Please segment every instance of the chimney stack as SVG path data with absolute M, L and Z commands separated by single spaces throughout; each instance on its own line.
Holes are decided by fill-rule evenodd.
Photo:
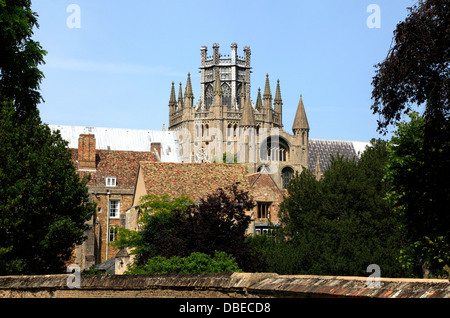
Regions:
M 94 134 L 80 134 L 78 141 L 78 168 L 81 169 L 96 170 L 96 142 Z

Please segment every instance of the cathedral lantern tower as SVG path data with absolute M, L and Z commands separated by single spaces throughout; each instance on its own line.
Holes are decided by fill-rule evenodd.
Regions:
M 280 80 L 277 80 L 274 98 L 271 91 L 269 74 L 266 75 L 264 87 L 258 88 L 257 96 L 253 102 L 251 95 L 251 51 L 249 46 L 244 46 L 242 57 L 238 53 L 237 43 L 231 43 L 228 56 L 221 54 L 219 44 L 214 43 L 210 52 L 206 46 L 200 47 L 200 96 L 195 103 L 190 74 L 188 73 L 184 91 L 181 83 L 176 95 L 176 87 L 172 82 L 169 104 L 169 130 L 186 132 L 190 133 L 187 150 L 182 146 L 182 154 L 187 162 L 206 162 L 222 158 L 224 152 L 245 154 L 243 164 L 245 164 L 249 173 L 254 173 L 264 168 L 269 160 L 279 161 L 279 170 L 270 175 L 280 188 L 285 188 L 295 171 L 301 172 L 308 162 L 308 150 L 309 128 L 302 99 L 300 99 L 293 127 L 293 134 L 284 131 L 282 120 L 283 102 L 281 96 Z M 209 152 L 216 144 L 221 144 L 222 148 Z M 271 142 L 273 135 L 279 142 Z M 219 130 L 221 139 L 215 135 Z
M 204 46 L 201 47 L 201 63 L 200 67 L 201 79 L 201 87 L 200 106 L 206 110 L 210 108 L 213 102 L 214 90 L 214 83 L 217 75 L 219 75 L 223 94 L 223 103 L 229 111 L 242 109 L 240 95 L 242 84 L 244 82 L 249 90 L 250 86 L 250 75 L 251 71 L 250 62 L 250 58 L 251 52 L 249 47 L 244 47 L 244 57 L 238 56 L 237 47 L 236 43 L 231 44 L 231 55 L 222 55 L 219 51 L 219 44 L 215 43 L 213 46 L 212 56 L 208 56 L 208 49 Z

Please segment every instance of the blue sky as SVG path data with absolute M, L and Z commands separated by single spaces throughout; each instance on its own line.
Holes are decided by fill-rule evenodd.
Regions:
M 35 30 L 34 38 L 48 51 L 45 65 L 40 67 L 46 76 L 41 85 L 41 93 L 45 101 L 39 107 L 43 122 L 50 124 L 161 130 L 164 123 L 168 127 L 168 103 L 172 81 L 185 85 L 188 71 L 191 73 L 195 104 L 200 96 L 200 47 L 206 45 L 211 53 L 213 43 L 220 43 L 220 54 L 230 54 L 230 43 L 238 43 L 238 54 L 243 56 L 243 46 L 251 46 L 251 97 L 255 103 L 258 87 L 264 89 L 265 76 L 268 72 L 273 95 L 275 91 L 276 80 L 280 78 L 284 129 L 290 133 L 300 94 L 303 98 L 310 126 L 310 138 L 364 141 L 380 137 L 376 130 L 378 117 L 371 112 L 371 82 L 375 72 L 374 65 L 382 61 L 388 52 L 396 25 L 408 15 L 407 8 L 417 2 L 412 0 L 324 0 L 268 1 L 262 0 L 218 1 L 186 0 L 182 1 L 116 0 L 35 0 L 31 8 L 39 14 L 40 29 Z M 367 19 L 374 12 L 366 12 L 369 4 L 377 4 L 380 10 L 380 28 L 368 28 Z M 74 11 L 66 12 L 69 4 L 76 4 L 80 10 L 80 28 L 68 28 L 67 19 Z

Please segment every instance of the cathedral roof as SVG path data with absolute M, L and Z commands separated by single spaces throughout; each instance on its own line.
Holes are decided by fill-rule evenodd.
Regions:
M 173 131 L 162 131 L 134 129 L 112 128 L 56 125 L 48 125 L 52 131 L 59 130 L 63 139 L 69 142 L 68 148 L 74 149 L 78 148 L 78 141 L 80 134 L 94 134 L 96 141 L 96 149 L 101 150 L 108 150 L 146 152 L 150 151 L 150 147 L 151 143 L 161 143 L 161 161 L 166 162 L 181 162 L 180 149 L 177 136 L 177 132 Z
M 320 171 L 324 172 L 330 166 L 331 160 L 331 155 L 335 156 L 338 154 L 348 159 L 359 158 L 360 156 L 367 146 L 371 146 L 369 142 L 350 141 L 334 140 L 313 139 L 309 139 L 309 158 L 308 167 L 310 171 L 314 173 L 316 172 L 317 162 L 319 162 Z

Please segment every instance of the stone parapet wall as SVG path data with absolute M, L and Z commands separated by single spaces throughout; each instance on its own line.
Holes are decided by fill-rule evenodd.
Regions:
M 147 297 L 158 298 L 163 297 L 178 298 L 233 298 L 274 297 L 278 298 L 295 297 L 346 297 L 369 298 L 450 298 L 450 284 L 449 280 L 423 279 L 400 279 L 380 278 L 379 288 L 368 288 L 366 277 L 347 277 L 325 276 L 295 275 L 291 276 L 268 273 L 231 273 L 227 274 L 163 274 L 141 275 L 105 275 L 81 276 L 79 288 L 69 288 L 67 282 L 70 274 L 33 276 L 6 276 L 0 277 L 0 298 L 112 298 L 116 297 L 125 298 L 130 297 L 134 298 Z

